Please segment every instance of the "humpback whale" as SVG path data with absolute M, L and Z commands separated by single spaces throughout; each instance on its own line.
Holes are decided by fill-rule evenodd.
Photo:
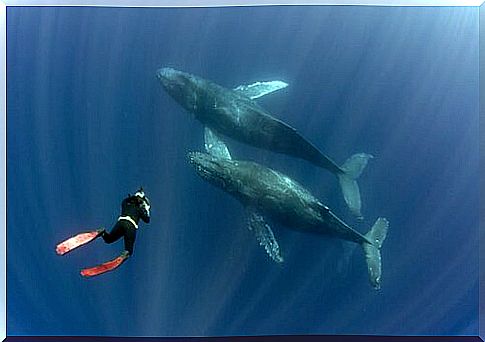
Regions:
M 296 131 L 293 127 L 274 117 L 256 103 L 255 99 L 283 88 L 288 85 L 282 81 L 262 82 L 239 86 L 234 89 L 228 89 L 212 82 L 188 73 L 169 68 L 162 68 L 157 71 L 157 77 L 168 94 L 205 126 L 209 128 L 216 133 L 253 146 L 302 159 L 331 172 L 338 177 L 346 204 L 354 215 L 362 220 L 360 192 L 356 180 L 362 172 L 372 155 L 364 153 L 359 153 L 350 157 L 343 165 L 339 166 Z
M 253 231 L 257 239 L 272 259 L 277 262 L 283 262 L 279 246 L 270 226 L 266 222 L 266 217 L 273 221 L 292 229 L 309 232 L 317 233 L 338 238 L 356 243 L 362 246 L 366 260 L 370 282 L 375 289 L 380 289 L 381 271 L 381 258 L 380 249 L 386 237 L 389 224 L 385 218 L 379 218 L 367 234 L 363 235 L 349 226 L 301 185 L 284 174 L 254 162 L 250 161 L 233 160 L 226 146 L 210 129 L 205 129 L 205 146 L 208 153 L 198 152 L 189 152 L 188 157 L 190 163 L 194 166 L 197 173 L 205 180 L 229 193 L 241 202 L 247 210 L 249 225 L 249 229 Z

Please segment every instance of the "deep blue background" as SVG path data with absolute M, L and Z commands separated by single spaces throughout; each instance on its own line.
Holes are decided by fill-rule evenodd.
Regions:
M 126 335 L 133 336 L 285 334 L 478 334 L 478 8 L 283 7 L 170 9 L 96 8 L 7 8 L 7 155 L 8 189 L 7 334 L 12 335 Z M 379 215 L 391 220 L 388 238 L 384 244 L 382 290 L 376 293 L 371 287 L 360 247 L 272 226 L 287 261 L 281 267 L 271 262 L 246 226 L 243 207 L 229 196 L 200 179 L 186 161 L 186 152 L 203 148 L 203 129 L 162 90 L 155 77 L 156 68 L 170 66 L 205 77 L 229 87 L 261 80 L 282 79 L 290 84 L 288 88 L 258 101 L 273 114 L 289 123 L 340 164 L 355 151 L 375 154 L 360 180 L 365 221 L 358 225 L 347 212 L 334 176 L 305 162 L 227 141 L 234 157 L 255 160 L 282 171 L 301 182 L 355 228 L 365 233 Z M 55 255 L 54 244 L 79 231 L 114 224 L 122 197 L 143 184 L 152 201 L 152 223 L 139 229 L 134 256 L 117 271 L 89 280 L 80 278 L 78 269 L 111 259 L 122 250 L 121 242 L 110 246 L 98 241 L 62 258 Z

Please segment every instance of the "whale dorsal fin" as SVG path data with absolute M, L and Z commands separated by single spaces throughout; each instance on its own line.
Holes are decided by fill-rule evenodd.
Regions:
M 281 255 L 278 243 L 275 238 L 270 226 L 266 223 L 264 219 L 259 213 L 252 209 L 248 209 L 248 226 L 249 230 L 253 231 L 260 245 L 263 246 L 268 254 L 275 262 L 280 263 L 284 261 Z
M 204 137 L 205 143 L 205 148 L 207 152 L 211 155 L 219 158 L 228 159 L 232 159 L 228 149 L 224 142 L 220 139 L 218 135 L 209 128 L 205 127 Z
M 250 98 L 251 99 L 255 99 L 271 93 L 284 88 L 288 86 L 288 84 L 282 81 L 267 81 L 265 82 L 256 82 L 252 84 L 248 85 L 241 85 L 235 88 L 234 90 Z

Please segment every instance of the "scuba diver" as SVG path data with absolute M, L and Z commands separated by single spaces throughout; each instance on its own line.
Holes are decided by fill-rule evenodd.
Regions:
M 63 255 L 102 236 L 105 243 L 110 244 L 118 240 L 122 237 L 124 238 L 124 249 L 120 256 L 97 266 L 81 270 L 81 275 L 87 277 L 91 277 L 116 269 L 132 254 L 138 226 L 138 222 L 141 218 L 145 223 L 150 223 L 150 202 L 148 198 L 141 187 L 134 195 L 129 195 L 122 201 L 121 208 L 121 215 L 109 233 L 103 228 L 92 231 L 80 233 L 60 243 L 56 247 L 56 254 Z

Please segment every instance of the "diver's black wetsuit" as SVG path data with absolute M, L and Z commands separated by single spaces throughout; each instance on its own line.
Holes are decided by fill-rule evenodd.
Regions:
M 122 217 L 129 216 L 137 225 L 140 218 L 146 223 L 150 223 L 150 217 L 143 208 L 142 204 L 143 200 L 136 196 L 129 196 L 122 201 L 122 207 L 120 219 L 117 222 L 113 227 L 110 233 L 105 231 L 102 235 L 103 240 L 107 243 L 112 243 L 118 240 L 122 237 L 124 237 L 124 246 L 126 251 L 128 251 L 129 255 L 132 255 L 136 234 L 137 228 L 130 220 L 121 218 Z

